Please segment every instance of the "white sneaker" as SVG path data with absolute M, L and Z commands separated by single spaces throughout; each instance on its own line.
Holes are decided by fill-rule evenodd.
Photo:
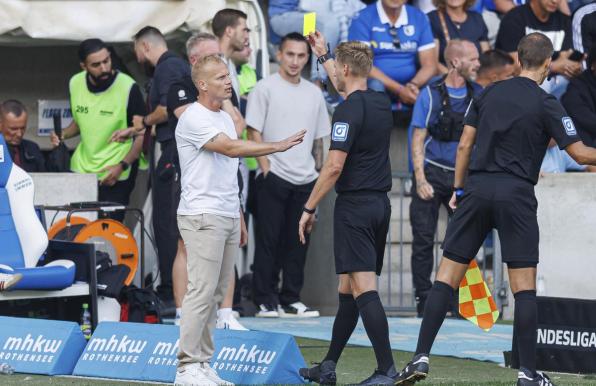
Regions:
M 207 378 L 211 381 L 218 385 L 229 386 L 234 386 L 234 383 L 229 382 L 224 380 L 220 378 L 215 370 L 207 363 L 202 363 L 203 370 Z
M 212 386 L 216 386 L 219 384 L 208 377 L 207 372 L 204 368 L 205 363 L 191 363 L 177 368 L 176 375 L 174 383 L 176 385 L 191 385 Z
M 219 329 L 226 329 L 242 331 L 248 331 L 248 329 L 243 326 L 234 316 L 232 313 L 231 313 L 224 317 L 222 317 L 217 319 L 216 324 L 216 328 Z
M 285 318 L 311 318 L 320 316 L 319 311 L 310 308 L 301 302 L 296 302 L 289 305 L 285 306 L 280 305 L 278 309 L 280 317 Z
M 266 304 L 262 304 L 260 305 L 259 306 L 259 310 L 255 315 L 255 317 L 270 318 L 275 318 L 279 317 L 279 312 L 272 305 Z
M 22 274 L 18 273 L 12 274 L 4 273 L 0 273 L 0 292 L 6 290 L 7 290 L 18 283 L 21 279 L 22 278 Z

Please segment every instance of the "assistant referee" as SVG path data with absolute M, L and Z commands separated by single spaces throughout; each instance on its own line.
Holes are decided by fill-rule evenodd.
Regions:
M 321 34 L 317 32 L 309 37 L 313 50 L 333 80 L 337 90 L 344 94 L 345 100 L 335 110 L 328 158 L 305 206 L 299 225 L 300 242 L 305 243 L 305 232 L 310 232 L 313 226 L 315 209 L 320 201 L 335 184 L 337 195 L 334 216 L 334 248 L 336 271 L 339 276 L 339 306 L 334 323 L 329 351 L 321 364 L 309 369 L 302 368 L 299 373 L 308 380 L 323 384 L 336 384 L 335 366 L 361 315 L 368 336 L 373 346 L 377 362 L 377 370 L 360 384 L 371 385 L 394 384 L 393 377 L 397 375 L 391 353 L 386 315 L 376 288 L 376 275 L 380 274 L 383 262 L 384 249 L 391 211 L 387 192 L 391 190 L 392 181 L 389 154 L 390 131 L 393 125 L 390 100 L 385 94 L 367 90 L 367 80 L 372 64 L 372 50 L 361 42 L 349 42 L 340 44 L 335 50 L 336 60 L 330 60 Z
M 453 209 L 457 208 L 446 232 L 443 257 L 434 283 L 426 303 L 415 356 L 399 375 L 396 384 L 409 385 L 426 377 L 429 370 L 429 354 L 434 340 L 442 324 L 454 291 L 464 276 L 470 261 L 477 253 L 488 232 L 494 228 L 498 229 L 502 247 L 503 261 L 507 263 L 511 289 L 515 299 L 514 328 L 517 332 L 520 367 L 517 386 L 553 386 L 547 375 L 536 372 L 535 357 L 537 336 L 536 269 L 538 262 L 539 230 L 537 220 L 537 202 L 533 191 L 550 138 L 554 138 L 560 148 L 566 150 L 579 164 L 596 164 L 596 149 L 586 147 L 580 140 L 573 123 L 555 97 L 544 92 L 539 86 L 545 79 L 549 72 L 553 47 L 549 39 L 541 33 L 532 33 L 522 38 L 518 46 L 518 58 L 522 71 L 518 77 L 499 82 L 489 87 L 471 103 L 466 114 L 464 130 L 457 150 L 454 193 L 450 204 Z M 470 175 L 464 186 L 466 171 Z

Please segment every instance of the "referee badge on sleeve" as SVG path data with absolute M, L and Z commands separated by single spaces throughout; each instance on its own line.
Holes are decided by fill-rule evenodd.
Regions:
M 562 120 L 563 125 L 568 136 L 573 136 L 577 135 L 577 132 L 572 120 L 570 117 L 563 117 Z
M 332 136 L 332 140 L 338 142 L 345 142 L 347 139 L 347 137 L 349 129 L 349 124 L 344 122 L 337 122 L 333 124 Z

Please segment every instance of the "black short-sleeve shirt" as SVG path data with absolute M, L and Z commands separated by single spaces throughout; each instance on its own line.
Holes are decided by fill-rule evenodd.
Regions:
M 337 107 L 333 115 L 330 150 L 339 150 L 348 153 L 343 170 L 336 184 L 336 191 L 340 193 L 360 191 L 377 191 L 386 192 L 391 189 L 392 181 L 389 153 L 390 133 L 393 126 L 393 118 L 391 110 L 391 103 L 386 94 L 368 90 L 366 91 L 356 91 L 349 95 L 347 99 Z
M 190 76 L 190 67 L 188 63 L 171 51 L 166 51 L 159 59 L 156 65 L 151 88 L 149 94 L 149 99 L 152 111 L 159 105 L 166 107 L 168 94 L 173 83 L 186 76 Z M 170 129 L 169 122 L 164 122 L 156 125 L 156 137 L 157 141 L 162 142 L 169 140 L 174 139 L 174 131 Z
M 561 149 L 580 140 L 573 122 L 557 99 L 543 90 L 533 80 L 523 77 L 517 77 L 491 85 L 471 103 L 465 118 L 465 123 L 477 129 L 475 147 L 473 151 L 470 166 L 470 172 L 505 172 L 537 184 L 541 164 L 545 155 L 550 137 L 554 138 Z
M 549 37 L 554 47 L 554 52 L 564 51 L 572 48 L 572 39 L 571 22 L 570 18 L 559 11 L 552 13 L 546 22 L 542 22 L 535 16 L 528 3 L 516 7 L 508 12 L 502 19 L 497 36 L 496 43 L 496 48 L 509 52 L 516 52 L 519 41 L 528 34 L 534 32 L 539 32 Z

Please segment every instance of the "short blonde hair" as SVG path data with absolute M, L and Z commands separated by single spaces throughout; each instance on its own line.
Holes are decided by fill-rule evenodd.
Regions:
M 204 77 L 205 68 L 210 65 L 215 64 L 225 64 L 225 63 L 219 54 L 212 55 L 208 55 L 198 59 L 196 63 L 192 66 L 191 75 L 193 82 L 196 86 L 203 75 Z
M 355 41 L 348 41 L 350 42 L 345 42 L 338 45 L 335 50 L 335 55 L 336 59 L 340 64 L 344 64 L 350 66 L 350 72 L 353 76 L 360 77 L 368 77 L 369 74 L 372 67 L 373 59 L 373 53 L 369 46 L 364 43 Z
M 447 0 L 432 0 L 433 5 L 438 9 L 441 10 L 445 10 L 447 6 Z M 466 0 L 464 4 L 463 3 L 463 8 L 466 12 L 468 10 L 475 4 L 476 0 Z

